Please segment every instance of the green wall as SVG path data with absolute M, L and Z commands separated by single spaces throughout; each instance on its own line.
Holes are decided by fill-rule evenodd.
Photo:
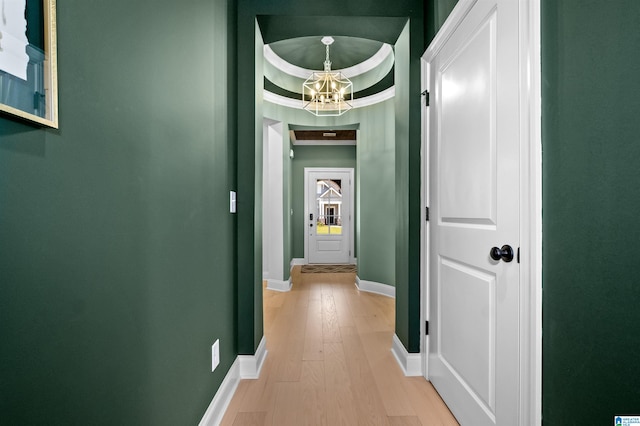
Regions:
M 235 86 L 232 38 L 228 38 L 235 1 L 186 0 L 181 2 L 158 0 L 151 4 L 119 0 L 105 1 L 58 1 L 58 51 L 60 130 L 46 130 L 0 116 L 0 397 L 0 423 L 16 425 L 57 424 L 71 425 L 100 424 L 170 425 L 198 423 L 236 355 L 234 240 L 236 219 L 228 213 L 228 192 L 236 171 L 234 166 L 235 134 L 234 93 L 226 90 Z M 221 366 L 212 374 L 210 346 L 217 337 L 221 343 Z
M 294 146 L 294 158 L 292 162 L 292 194 L 291 192 L 292 201 L 291 208 L 293 209 L 292 224 L 292 258 L 304 258 L 304 233 L 306 222 L 304 219 L 304 167 L 356 168 L 356 146 L 350 146 Z
M 427 44 L 433 39 L 448 17 L 458 2 L 458 0 L 425 0 L 425 16 L 424 20 L 425 24 L 425 39 Z
M 358 260 L 358 276 L 364 280 L 395 285 L 395 166 L 394 159 L 395 139 L 394 100 L 388 100 L 372 106 L 354 109 L 340 117 L 326 117 L 318 118 L 300 109 L 293 109 L 269 103 L 264 103 L 264 115 L 270 119 L 283 122 L 284 127 L 308 127 L 313 125 L 331 129 L 348 128 L 358 128 L 358 146 L 337 147 L 293 146 L 295 154 L 293 160 L 287 159 L 290 146 L 288 131 L 284 136 L 286 156 L 283 175 L 284 186 L 285 212 L 293 208 L 294 216 L 284 215 L 285 229 L 289 229 L 290 240 L 285 236 L 285 279 L 288 278 L 289 263 L 292 258 L 304 258 L 303 209 L 303 168 L 312 166 L 355 167 L 356 177 L 355 210 L 356 216 L 355 249 Z
M 420 58 L 424 51 L 423 43 L 422 22 L 418 20 L 410 20 L 396 43 L 396 61 L 395 74 L 396 88 L 395 103 L 396 143 L 395 150 L 396 226 L 396 248 L 395 253 L 396 271 L 395 275 L 396 287 L 396 334 L 410 353 L 420 353 L 420 265 L 421 211 L 423 207 L 421 201 L 421 111 L 424 106 L 420 94 L 421 65 Z
M 542 0 L 543 161 L 543 421 L 545 425 L 613 424 L 614 414 L 640 414 L 640 381 L 638 331 L 640 327 L 640 263 L 638 259 L 640 232 L 638 186 L 640 182 L 640 120 L 639 81 L 640 57 L 637 53 L 640 42 L 640 1 L 620 0 L 610 4 L 593 1 L 566 1 Z
M 394 118 L 396 122 L 395 135 L 396 142 L 395 151 L 395 176 L 396 188 L 394 204 L 397 210 L 396 235 L 394 256 L 396 265 L 395 280 L 401 284 L 396 289 L 396 306 L 407 306 L 407 309 L 396 309 L 396 334 L 408 350 L 413 332 L 410 327 L 411 316 L 415 315 L 412 304 L 412 296 L 419 302 L 419 298 L 412 294 L 410 287 L 410 258 L 409 234 L 403 231 L 409 228 L 409 202 L 411 195 L 408 190 L 410 177 L 409 162 L 409 122 L 410 116 L 409 111 L 410 89 L 408 85 L 396 87 L 395 100 L 396 109 Z M 395 50 L 397 64 L 395 68 L 395 81 L 407 81 L 409 77 L 409 48 L 408 43 L 410 27 L 408 23 L 399 39 L 399 43 Z M 420 190 L 413 195 L 420 200 Z M 416 234 L 420 235 L 419 229 Z
M 396 241 L 396 209 L 395 196 L 396 192 L 395 165 L 396 130 L 394 100 L 388 101 L 365 108 L 361 112 L 361 125 L 358 135 L 357 169 L 358 173 L 357 186 L 358 206 L 357 241 L 358 275 L 359 279 L 396 286 L 396 261 L 395 257 Z
M 253 117 L 256 112 L 256 101 L 262 94 L 245 82 L 254 81 L 256 70 L 256 60 L 253 47 L 256 34 L 255 27 L 256 17 L 281 16 L 286 15 L 288 25 L 269 29 L 273 39 L 265 39 L 266 43 L 282 37 L 317 35 L 322 37 L 327 30 L 335 34 L 376 38 L 394 44 L 397 40 L 388 40 L 389 34 L 381 35 L 389 28 L 395 28 L 400 21 L 411 20 L 408 42 L 408 80 L 396 81 L 396 85 L 408 85 L 410 93 L 406 134 L 408 139 L 402 141 L 408 148 L 400 154 L 407 155 L 408 181 L 396 182 L 396 189 L 405 193 L 403 200 L 408 206 L 398 206 L 402 211 L 402 218 L 395 217 L 395 240 L 400 239 L 406 246 L 406 262 L 402 265 L 407 271 L 395 276 L 397 288 L 403 288 L 407 296 L 404 303 L 397 302 L 396 311 L 407 320 L 396 324 L 396 332 L 410 352 L 419 352 L 420 342 L 420 254 L 420 131 L 420 58 L 425 49 L 423 28 L 424 10 L 423 2 L 418 0 L 401 0 L 394 2 L 373 1 L 366 4 L 330 0 L 320 3 L 301 2 L 292 0 L 275 0 L 268 2 L 257 0 L 238 0 L 238 85 L 239 117 Z M 251 198 L 253 194 L 255 158 L 251 158 L 256 141 L 255 128 L 241 120 L 238 129 L 238 142 L 241 155 L 238 159 L 238 182 L 239 196 Z M 239 238 L 238 243 L 240 257 L 252 250 L 253 237 L 247 229 L 252 228 L 253 218 L 238 215 Z M 239 351 L 254 353 L 250 343 L 253 339 L 241 327 L 239 337 Z M 260 285 L 260 278 L 239 279 L 239 293 L 250 291 Z M 335 11 L 339 11 L 340 16 L 325 20 L 317 19 L 328 14 L 335 15 Z M 251 275 L 248 271 L 238 271 L 239 275 Z M 359 257 L 365 244 L 361 243 L 359 247 Z

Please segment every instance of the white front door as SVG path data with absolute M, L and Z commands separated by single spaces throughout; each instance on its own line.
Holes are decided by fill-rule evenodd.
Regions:
M 519 424 L 519 308 L 520 292 L 518 252 L 519 238 L 520 169 L 518 11 L 518 0 L 477 0 L 438 51 L 427 53 L 431 102 L 429 110 L 430 251 L 429 258 L 429 378 L 460 423 L 474 426 Z M 510 262 L 506 253 L 496 261 L 490 254 L 493 247 L 500 249 L 510 246 L 514 252 Z
M 308 263 L 341 264 L 350 263 L 351 253 L 351 234 L 352 169 L 317 169 L 305 168 L 305 228 Z

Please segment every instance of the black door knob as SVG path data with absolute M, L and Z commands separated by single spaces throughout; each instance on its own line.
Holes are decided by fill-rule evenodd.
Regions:
M 490 257 L 494 260 L 498 261 L 502 259 L 505 262 L 511 262 L 514 257 L 514 251 L 510 245 L 503 245 L 502 248 L 492 247 L 490 251 Z

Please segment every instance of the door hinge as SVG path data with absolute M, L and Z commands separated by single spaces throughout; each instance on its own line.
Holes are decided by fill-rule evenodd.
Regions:
M 425 321 L 425 335 L 429 335 L 429 321 Z
M 428 221 L 429 221 L 429 207 L 425 207 L 425 220 Z
M 426 97 L 425 98 L 425 105 L 426 107 L 430 106 L 430 95 L 429 91 L 426 90 L 422 92 L 422 96 Z

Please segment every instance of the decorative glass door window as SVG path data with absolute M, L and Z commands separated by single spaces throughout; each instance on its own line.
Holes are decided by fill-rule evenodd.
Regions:
M 342 235 L 342 189 L 341 180 L 321 179 L 316 179 L 316 210 L 317 214 L 316 231 L 318 235 Z

